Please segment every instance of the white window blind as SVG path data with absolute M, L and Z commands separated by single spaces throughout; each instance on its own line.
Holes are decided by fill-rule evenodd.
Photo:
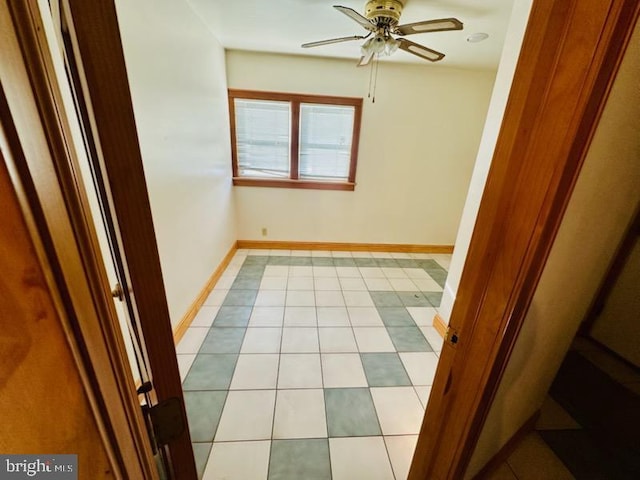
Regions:
M 236 123 L 236 141 L 238 170 L 239 176 L 286 178 L 290 175 L 290 103 L 275 101 L 234 99 Z
M 346 181 L 349 176 L 351 149 L 355 109 L 353 106 L 341 106 L 300 103 L 299 163 L 299 178 Z

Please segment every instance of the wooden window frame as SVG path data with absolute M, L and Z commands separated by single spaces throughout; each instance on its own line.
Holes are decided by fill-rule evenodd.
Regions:
M 286 188 L 331 190 L 354 191 L 360 133 L 363 99 L 355 97 L 345 97 L 277 92 L 228 89 L 228 95 L 231 137 L 233 185 L 238 186 L 248 186 Z M 235 99 L 260 100 L 265 100 L 287 102 L 291 103 L 290 152 L 290 173 L 289 178 L 278 179 L 247 177 L 239 176 L 236 135 Z M 350 157 L 350 167 L 347 181 L 336 182 L 332 181 L 306 180 L 299 178 L 299 161 L 300 107 L 301 103 L 305 103 L 354 107 L 354 119 Z

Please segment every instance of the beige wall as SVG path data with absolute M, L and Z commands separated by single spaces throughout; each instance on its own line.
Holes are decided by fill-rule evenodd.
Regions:
M 631 251 L 619 276 L 616 280 L 602 311 L 593 325 L 591 332 L 591 336 L 636 366 L 640 367 L 640 302 L 640 237 L 636 235 L 635 244 Z
M 228 85 L 233 88 L 365 97 L 355 192 L 279 189 L 235 186 L 239 239 L 424 244 L 453 244 L 478 147 L 496 72 L 435 68 L 431 66 L 380 63 L 375 104 L 367 99 L 369 68 L 356 69 L 353 61 L 232 51 L 227 51 Z M 261 237 L 261 227 L 268 228 L 268 237 Z
M 448 324 L 457 292 L 463 268 L 467 255 L 479 207 L 506 106 L 530 11 L 533 0 L 514 0 L 514 4 L 505 38 L 503 50 L 479 147 L 455 242 L 455 246 L 440 306 L 438 312 L 443 321 Z
M 526 318 L 482 432 L 468 471 L 469 478 L 481 468 L 540 406 L 580 324 L 595 294 L 638 204 L 640 187 L 640 137 L 637 133 L 637 120 L 640 116 L 640 91 L 637 86 L 637 80 L 640 75 L 640 26 L 636 29 L 600 122 Z
M 224 51 L 212 33 L 204 25 L 185 0 L 116 1 L 134 107 L 171 318 L 174 325 L 180 320 L 237 238 L 231 184 L 230 151 Z

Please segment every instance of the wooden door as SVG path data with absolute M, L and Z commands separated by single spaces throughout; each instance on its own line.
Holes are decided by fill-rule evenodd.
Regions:
M 450 332 L 443 349 L 409 475 L 410 480 L 459 479 L 463 477 L 533 295 L 612 82 L 637 19 L 640 5 L 637 0 L 586 1 L 582 0 L 534 0 L 513 83 L 450 322 Z
M 169 478 L 196 479 L 196 473 L 168 311 L 126 74 L 113 2 L 61 2 L 61 18 L 67 29 L 80 87 L 76 89 L 78 113 L 93 147 L 93 156 L 103 184 L 102 198 L 113 217 L 114 254 L 121 257 L 123 281 L 127 281 L 125 296 L 130 298 L 130 314 L 139 323 L 141 343 L 152 389 L 144 395 L 149 406 L 171 403 L 178 406 L 174 418 L 182 421 L 184 428 L 159 449 Z M 95 302 L 99 302 L 108 321 L 108 334 L 114 343 L 109 351 L 111 360 L 127 370 L 118 381 L 117 389 L 137 410 L 127 412 L 139 427 L 142 422 L 142 413 L 124 350 L 123 341 L 111 297 L 111 287 L 107 280 L 75 149 L 70 132 L 69 117 L 77 114 L 66 107 L 60 91 L 66 76 L 57 67 L 49 49 L 54 47 L 46 36 L 40 10 L 45 4 L 36 0 L 22 1 L 8 5 L 18 33 L 18 40 L 31 83 L 47 138 L 53 152 L 51 169 L 55 171 L 56 184 L 49 187 L 61 190 L 61 214 L 66 212 L 71 222 L 72 234 L 79 243 L 81 262 L 94 274 L 88 281 Z M 137 438 L 137 446 L 148 459 L 153 443 Z M 50 201 L 47 186 L 35 190 L 41 203 Z M 24 174 L 34 174 L 40 166 L 35 158 Z M 82 332 L 82 341 L 89 344 L 94 332 Z M 147 473 L 142 477 L 137 475 L 130 478 L 157 478 L 157 473 Z M 105 400 L 113 392 L 102 391 Z M 98 369 L 93 372 L 98 378 L 103 372 Z M 47 224 L 46 228 L 55 229 L 57 225 Z

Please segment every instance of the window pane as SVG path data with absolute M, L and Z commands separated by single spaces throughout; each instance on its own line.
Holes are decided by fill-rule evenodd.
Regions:
M 256 100 L 248 100 L 234 99 L 236 122 L 236 138 L 238 169 L 239 176 L 286 178 L 289 177 L 290 163 L 289 159 L 290 149 L 290 102 L 283 102 Z
M 341 181 L 348 180 L 355 108 L 351 106 L 339 106 L 315 104 L 301 104 L 300 109 L 299 169 L 300 178 L 306 178 Z

